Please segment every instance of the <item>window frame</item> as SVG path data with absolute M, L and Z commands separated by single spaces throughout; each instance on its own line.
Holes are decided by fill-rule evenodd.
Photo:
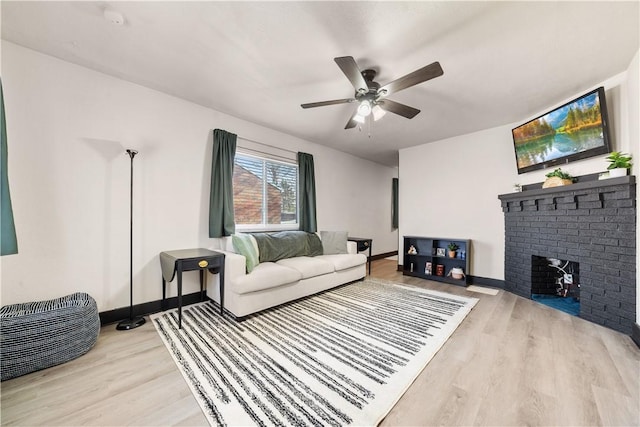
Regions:
M 234 169 L 237 165 L 236 160 L 238 156 L 251 158 L 263 162 L 262 193 L 262 202 L 263 206 L 262 213 L 262 223 L 258 224 L 245 224 L 235 223 L 235 227 L 238 232 L 259 232 L 299 230 L 300 209 L 299 202 L 299 184 L 298 180 L 299 172 L 299 166 L 296 160 L 273 155 L 248 149 L 237 148 L 234 160 Z M 268 200 L 265 195 L 267 191 L 267 185 L 270 184 L 266 178 L 266 163 L 278 163 L 295 168 L 296 180 L 295 192 L 296 210 L 296 223 L 272 224 L 264 223 L 265 215 L 268 215 L 268 209 L 265 209 L 265 200 Z M 234 207 L 234 215 L 235 213 L 235 205 Z

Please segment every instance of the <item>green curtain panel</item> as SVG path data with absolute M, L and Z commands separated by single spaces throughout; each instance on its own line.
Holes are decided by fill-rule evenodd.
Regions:
M 316 202 L 315 179 L 314 164 L 313 155 L 306 153 L 298 152 L 299 195 L 300 211 L 299 229 L 308 232 L 316 232 L 317 228 L 316 211 Z
M 1 146 L 0 173 L 1 179 L 0 200 L 1 220 L 0 238 L 1 242 L 0 255 L 18 254 L 17 240 L 14 221 L 8 180 L 7 161 L 8 150 L 7 143 L 5 114 L 3 93 L 1 79 L 0 81 L 0 114 L 1 128 L 0 132 Z
M 236 148 L 237 135 L 220 129 L 213 130 L 213 141 L 212 164 L 210 194 L 209 231 L 209 236 L 213 238 L 233 235 L 235 231 L 233 196 L 233 176 L 234 160 Z
M 399 221 L 398 218 L 398 182 L 399 184 L 398 178 L 393 178 L 392 181 L 392 227 L 397 230 Z

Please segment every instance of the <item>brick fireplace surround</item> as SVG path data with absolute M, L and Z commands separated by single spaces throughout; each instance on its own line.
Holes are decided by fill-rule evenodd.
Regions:
M 562 259 L 579 263 L 580 279 L 580 317 L 632 336 L 636 313 L 636 194 L 635 177 L 631 176 L 598 181 L 595 176 L 588 176 L 569 186 L 544 189 L 538 188 L 499 196 L 505 218 L 505 290 L 526 298 L 531 298 L 532 276 L 532 260 L 534 256 Z

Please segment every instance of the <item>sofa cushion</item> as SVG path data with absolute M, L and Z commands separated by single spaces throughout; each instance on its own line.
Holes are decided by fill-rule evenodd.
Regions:
M 347 254 L 347 244 L 348 232 L 344 231 L 321 231 L 320 233 L 322 244 L 323 250 L 323 254 L 327 255 L 332 254 Z
M 335 271 L 339 271 L 344 270 L 361 265 L 366 264 L 367 259 L 365 255 L 361 254 L 335 254 L 331 255 L 322 255 L 315 258 L 320 259 L 330 263 L 335 267 Z
M 259 262 L 274 262 L 282 259 L 291 258 L 299 256 L 311 256 L 322 255 L 322 244 L 318 236 L 314 233 L 309 233 L 301 231 L 281 231 L 283 232 L 265 233 L 256 233 L 252 234 L 256 239 L 259 250 Z
M 253 270 L 251 274 L 244 275 L 236 278 L 231 284 L 235 293 L 242 294 L 271 288 L 287 284 L 296 282 L 302 279 L 302 274 L 297 270 L 285 266 L 270 262 L 258 264 Z
M 236 233 L 232 235 L 232 242 L 235 252 L 246 257 L 246 272 L 251 273 L 252 271 L 259 262 L 259 256 L 257 244 L 254 237 L 249 234 Z
M 334 264 L 321 259 L 318 257 L 293 257 L 295 258 L 290 258 L 279 260 L 276 264 L 285 266 L 297 270 L 302 274 L 302 278 L 305 279 L 326 274 L 332 273 L 335 271 Z

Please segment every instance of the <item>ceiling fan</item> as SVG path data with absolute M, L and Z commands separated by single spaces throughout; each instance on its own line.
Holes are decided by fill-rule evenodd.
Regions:
M 410 119 L 416 116 L 421 111 L 412 107 L 387 99 L 387 96 L 444 74 L 439 62 L 435 62 L 382 86 L 374 80 L 377 71 L 370 69 L 360 70 L 352 56 L 335 57 L 334 60 L 351 83 L 355 89 L 355 94 L 353 98 L 340 99 L 320 102 L 301 104 L 303 109 L 332 105 L 357 102 L 358 106 L 355 112 L 346 124 L 345 129 L 355 128 L 358 123 L 364 123 L 367 116 L 372 114 L 374 120 L 378 120 L 388 111 Z

